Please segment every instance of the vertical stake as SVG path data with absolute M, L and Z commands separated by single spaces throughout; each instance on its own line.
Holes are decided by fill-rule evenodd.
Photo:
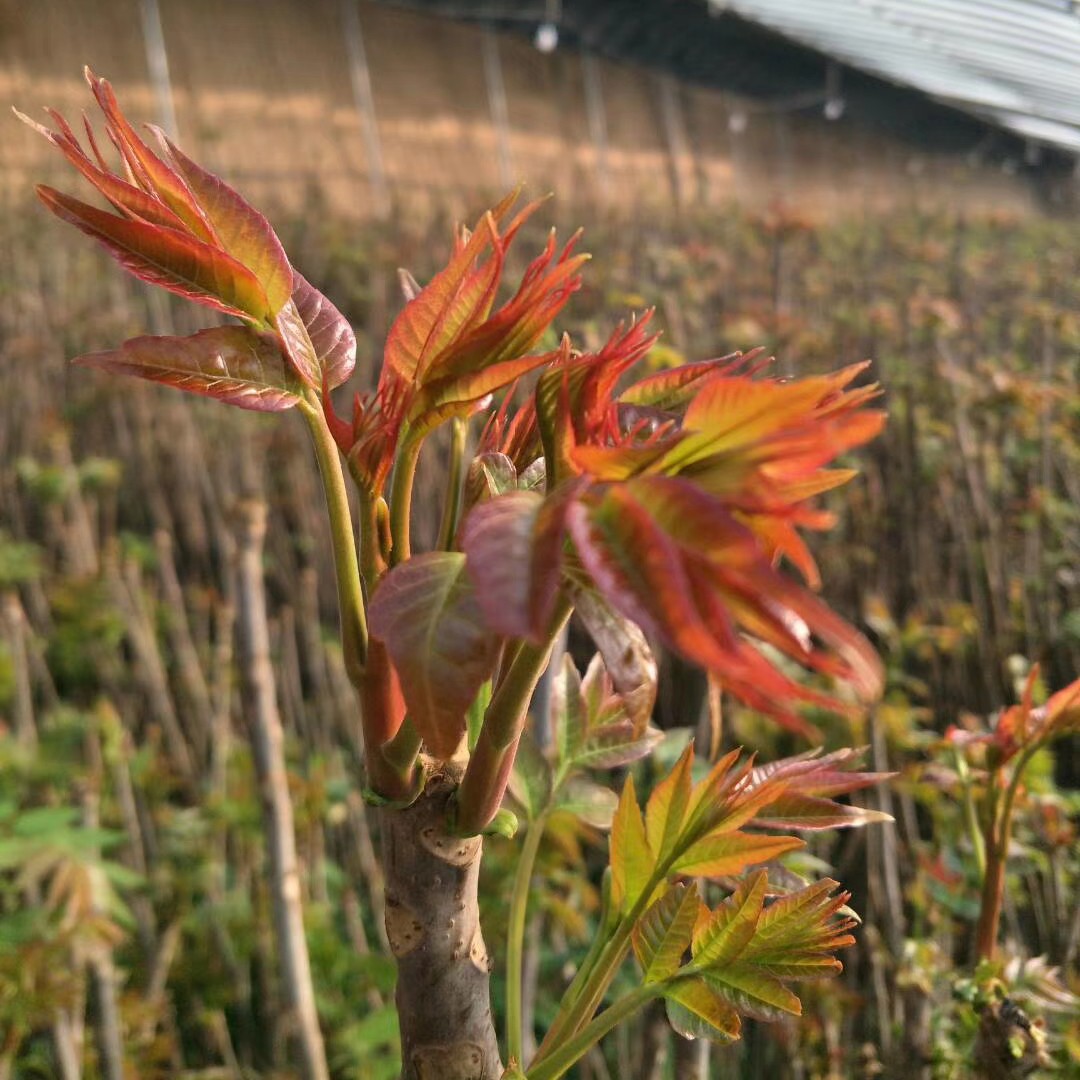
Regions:
M 667 74 L 656 76 L 659 93 L 659 102 L 662 124 L 667 145 L 672 186 L 676 202 L 680 207 L 688 201 L 688 194 L 681 169 L 691 153 L 683 121 L 676 80 Z
M 496 137 L 500 184 L 502 190 L 508 190 L 515 185 L 510 151 L 508 107 L 497 36 L 493 30 L 486 27 L 482 35 L 483 61 L 491 115 Z
M 158 0 L 142 0 L 141 15 L 144 42 L 149 72 L 157 101 L 160 124 L 171 140 L 178 140 L 178 127 L 174 104 L 166 47 Z
M 599 64 L 591 53 L 582 53 L 581 57 L 582 65 L 587 122 L 590 137 L 595 153 L 595 177 L 598 200 L 602 206 L 608 202 L 610 191 L 610 183 L 607 148 L 607 131 L 606 116 Z
M 390 208 L 390 202 L 377 123 L 373 92 L 360 23 L 357 0 L 342 0 L 341 10 L 345 42 L 355 105 L 360 117 L 374 211 L 379 218 L 387 218 Z

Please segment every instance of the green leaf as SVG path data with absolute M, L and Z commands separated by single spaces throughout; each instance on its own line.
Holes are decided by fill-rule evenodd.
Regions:
M 592 827 L 606 830 L 611 828 L 618 801 L 617 797 L 611 789 L 580 776 L 572 776 L 561 786 L 555 801 L 555 808 L 570 813 Z
M 662 862 L 675 850 L 685 820 L 691 793 L 691 769 L 694 757 L 693 745 L 689 744 L 686 748 L 673 769 L 656 787 L 649 798 L 646 809 L 646 831 L 649 844 L 658 862 Z
M 528 820 L 533 821 L 548 807 L 552 794 L 553 778 L 551 765 L 542 753 L 530 733 L 526 730 L 520 739 L 509 786 L 512 794 L 524 811 Z
M 466 714 L 484 683 L 492 676 L 498 653 L 498 640 L 486 630 L 473 588 L 465 571 L 466 556 L 459 552 L 430 552 L 410 559 L 392 569 L 376 589 L 370 606 L 369 623 L 373 635 L 384 641 L 397 671 L 410 717 L 432 756 L 445 759 L 453 754 L 466 731 Z
M 736 964 L 710 969 L 702 975 L 707 985 L 736 1010 L 744 1015 L 763 1022 L 774 1022 L 787 1015 L 800 1016 L 802 1012 L 801 1000 L 780 981 L 751 964 Z
M 549 703 L 549 725 L 554 737 L 557 761 L 566 769 L 571 768 L 584 744 L 586 729 L 585 703 L 583 699 L 581 677 L 570 653 L 566 652 L 558 669 L 551 680 Z
M 665 994 L 668 1019 L 675 1031 L 685 1038 L 692 1039 L 703 1037 L 722 1045 L 728 1044 L 739 1039 L 741 1035 L 741 1020 L 735 1009 L 700 978 L 677 980 Z
M 114 373 L 132 375 L 257 411 L 281 411 L 297 405 L 301 388 L 285 361 L 275 336 L 242 327 L 230 326 L 204 330 L 184 338 L 143 336 L 128 341 L 118 349 L 84 355 L 76 359 L 76 363 Z
M 688 885 L 677 884 L 652 905 L 634 928 L 632 938 L 634 951 L 642 970 L 644 983 L 666 981 L 681 967 L 684 953 L 689 949 L 700 905 L 696 884 L 692 882 Z
M 767 887 L 767 876 L 762 870 L 741 883 L 734 893 L 709 916 L 700 920 L 693 933 L 693 960 L 695 968 L 704 969 L 713 966 L 724 968 L 732 963 L 743 951 L 754 936 L 761 914 Z
M 632 776 L 628 775 L 614 816 L 610 844 L 610 863 L 612 871 L 612 894 L 613 904 L 617 910 L 629 910 L 644 890 L 653 872 L 655 861 L 647 842 L 644 822 L 637 800 Z
M 737 874 L 749 866 L 770 861 L 789 851 L 804 847 L 806 842 L 794 837 L 754 834 L 735 831 L 706 836 L 695 842 L 678 858 L 672 868 L 675 873 L 698 877 L 717 877 Z

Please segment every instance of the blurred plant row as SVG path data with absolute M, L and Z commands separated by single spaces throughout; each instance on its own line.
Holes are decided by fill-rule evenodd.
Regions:
M 1016 1074 L 1080 1075 L 1080 743 L 1074 729 L 1039 733 L 1038 717 L 1080 669 L 1080 226 L 1040 220 L 970 219 L 915 213 L 819 226 L 780 208 L 761 218 L 733 213 L 683 224 L 610 222 L 588 236 L 598 266 L 562 321 L 587 346 L 598 346 L 626 309 L 660 296 L 658 364 L 761 344 L 800 374 L 872 356 L 892 420 L 837 509 L 841 523 L 816 553 L 834 605 L 868 629 L 889 666 L 886 698 L 859 724 L 819 717 L 829 747 L 868 743 L 874 769 L 899 771 L 894 785 L 852 798 L 896 818 L 896 826 L 817 838 L 769 872 L 842 877 L 865 921 L 841 979 L 806 987 L 799 1024 L 748 1025 L 742 1044 L 710 1050 L 671 1035 L 662 1014 L 615 1033 L 579 1065 L 581 1077 L 966 1077 L 992 1028 Z M 106 1076 L 105 1057 L 120 1052 L 133 1076 L 283 1076 L 290 1035 L 282 1016 L 257 784 L 244 732 L 233 649 L 236 561 L 234 508 L 245 498 L 266 501 L 271 515 L 264 562 L 275 672 L 288 745 L 309 944 L 331 1068 L 338 1077 L 391 1077 L 398 1071 L 392 963 L 384 932 L 381 877 L 351 734 L 352 697 L 337 643 L 321 489 L 295 426 L 214 409 L 151 386 L 112 387 L 104 376 L 69 382 L 64 358 L 141 331 L 190 332 L 193 313 L 108 273 L 93 253 L 53 243 L 53 229 L 38 218 L 5 221 L 0 345 L 0 1077 Z M 532 991 L 522 1006 L 545 1027 L 567 976 L 584 958 L 601 914 L 600 880 L 613 805 L 583 779 L 547 806 L 524 964 Z M 396 266 L 427 278 L 443 252 L 447 222 L 434 214 L 390 226 L 313 226 L 314 214 L 281 229 L 288 248 L 358 329 L 360 381 L 370 381 L 397 303 Z M 713 754 L 742 744 L 770 759 L 808 747 L 719 697 L 703 677 L 666 661 L 656 721 L 666 733 L 654 759 L 631 766 L 639 792 L 664 775 L 693 733 Z M 504 940 L 516 849 L 493 838 L 485 867 L 490 941 Z M 1006 873 L 999 948 L 982 949 L 983 890 L 996 849 Z M 535 776 L 513 784 L 526 818 Z M 229 468 L 206 468 L 207 445 Z

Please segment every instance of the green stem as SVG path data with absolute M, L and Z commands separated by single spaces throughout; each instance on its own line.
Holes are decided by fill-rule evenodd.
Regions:
M 666 879 L 668 868 L 667 864 L 657 868 L 635 903 L 627 913 L 620 918 L 613 933 L 593 961 L 588 956 L 563 997 L 563 1005 L 541 1044 L 535 1061 L 543 1060 L 568 1039 L 573 1037 L 589 1022 L 629 951 L 633 929 L 650 902 L 657 886 Z
M 573 1037 L 561 1044 L 559 1048 L 542 1061 L 527 1070 L 527 1080 L 558 1080 L 599 1041 L 618 1025 L 651 1001 L 663 995 L 665 983 L 651 983 L 639 987 L 615 1003 L 594 1019 Z
M 392 566 L 409 559 L 411 552 L 410 534 L 412 493 L 422 441 L 411 437 L 406 431 L 402 436 L 401 451 L 395 464 L 391 489 L 390 510 L 391 534 L 393 543 L 390 560 Z
M 996 775 L 992 777 L 990 795 L 988 801 L 988 818 L 986 832 L 986 867 L 981 894 L 979 917 L 976 930 L 975 952 L 977 960 L 992 960 L 995 954 L 1005 885 L 1008 851 L 1011 835 L 1015 798 L 1025 770 L 1041 744 L 1035 744 L 1025 749 L 1018 758 L 1003 797 L 999 801 Z
M 456 533 L 461 498 L 460 494 L 467 434 L 467 423 L 458 417 L 451 422 L 451 436 L 450 459 L 447 474 L 442 515 L 438 535 L 437 550 L 450 550 Z
M 527 920 L 527 907 L 534 866 L 548 816 L 546 810 L 528 825 L 517 864 L 510 902 L 507 953 L 507 1043 L 509 1056 L 520 1063 L 523 1059 L 523 1034 L 522 1013 L 524 940 Z
M 383 757 L 394 772 L 406 779 L 410 778 L 420 750 L 422 740 L 410 718 L 406 716 L 394 737 L 380 747 Z
M 299 407 L 307 422 L 312 438 L 326 497 L 333 549 L 343 652 L 346 669 L 353 684 L 358 685 L 363 676 L 368 642 L 368 634 L 353 522 L 339 453 L 319 403 L 312 397 L 303 399 Z
M 477 742 L 458 791 L 455 830 L 459 835 L 471 835 L 481 832 L 490 822 L 500 806 L 534 689 L 547 665 L 555 638 L 570 614 L 572 604 L 560 597 L 550 631 L 541 644 L 525 642 L 518 647 L 486 710 Z
M 974 852 L 980 879 L 984 878 L 986 873 L 986 848 L 983 832 L 979 825 L 971 782 L 970 771 L 960 749 L 954 749 L 954 757 L 956 768 L 962 786 L 965 821 Z

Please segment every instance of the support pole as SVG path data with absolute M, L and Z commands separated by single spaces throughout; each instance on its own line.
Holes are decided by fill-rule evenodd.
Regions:
M 505 191 L 515 186 L 510 150 L 508 107 L 497 36 L 491 28 L 485 28 L 482 35 L 483 62 L 492 121 L 495 130 L 500 186 Z
M 176 116 L 165 41 L 158 0 L 141 0 L 141 15 L 144 43 L 149 71 L 157 103 L 160 126 L 173 141 L 178 140 L 178 126 Z
M 581 57 L 587 122 L 590 138 L 594 151 L 596 192 L 600 205 L 606 205 L 610 195 L 610 176 L 609 172 L 606 116 L 599 64 L 594 56 L 583 52 Z
M 344 36 L 355 105 L 360 118 L 372 196 L 372 208 L 379 218 L 388 217 L 390 210 L 390 201 L 378 129 L 373 92 L 360 21 L 357 0 L 342 0 L 341 8 Z
M 670 173 L 675 201 L 680 206 L 686 205 L 689 197 L 688 185 L 683 174 L 684 167 L 690 159 L 691 153 L 684 125 L 676 80 L 668 75 L 660 75 L 655 77 L 658 89 L 661 119 L 668 151 Z

